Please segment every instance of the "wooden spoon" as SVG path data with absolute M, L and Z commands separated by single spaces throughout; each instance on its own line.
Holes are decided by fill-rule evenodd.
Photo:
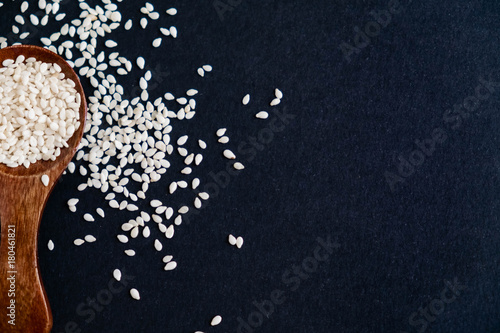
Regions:
M 42 62 L 58 64 L 67 78 L 73 80 L 76 84 L 75 88 L 81 96 L 81 104 L 79 112 L 81 125 L 68 142 L 69 147 L 62 149 L 59 157 L 54 161 L 39 161 L 26 168 L 22 166 L 15 168 L 10 168 L 0 163 L 0 219 L 1 229 L 0 252 L 0 332 L 49 333 L 52 327 L 52 315 L 47 297 L 40 276 L 37 248 L 38 234 L 42 214 L 48 198 L 58 179 L 68 165 L 75 153 L 82 137 L 85 123 L 87 106 L 83 89 L 77 75 L 66 61 L 56 54 L 41 47 L 26 45 L 21 45 L 0 49 L 0 65 L 6 59 L 14 59 L 23 54 L 26 58 L 33 57 Z M 48 175 L 50 180 L 48 186 L 44 186 L 41 180 L 42 175 Z

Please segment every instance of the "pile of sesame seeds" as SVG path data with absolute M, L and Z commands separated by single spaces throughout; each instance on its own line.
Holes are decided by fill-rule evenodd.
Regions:
M 78 185 L 79 192 L 92 190 L 104 193 L 107 207 L 96 207 L 94 211 L 80 212 L 78 208 L 79 198 L 69 198 L 67 204 L 70 211 L 79 215 L 91 225 L 100 223 L 106 215 L 105 210 L 112 209 L 138 213 L 136 217 L 118 225 L 116 239 L 127 257 L 132 257 L 137 254 L 132 243 L 145 239 L 152 239 L 152 248 L 159 253 L 165 252 L 164 243 L 173 238 L 176 230 L 183 223 L 183 216 L 191 210 L 198 209 L 211 197 L 207 192 L 200 190 L 203 186 L 198 167 L 203 163 L 207 139 L 214 138 L 222 147 L 221 156 L 231 161 L 233 169 L 241 171 L 246 168 L 230 148 L 231 144 L 227 128 L 221 128 L 215 131 L 215 136 L 199 133 L 208 138 L 193 138 L 174 130 L 179 121 L 189 121 L 196 116 L 198 90 L 188 86 L 182 96 L 176 96 L 170 92 L 164 92 L 162 96 L 151 96 L 155 91 L 149 87 L 155 73 L 147 69 L 147 59 L 143 56 L 132 59 L 119 51 L 119 44 L 111 38 L 114 33 L 123 33 L 133 28 L 135 23 L 139 28 L 152 30 L 151 39 L 144 42 L 144 46 L 162 49 L 166 47 L 165 37 L 178 38 L 178 29 L 168 24 L 157 30 L 150 21 L 167 23 L 169 17 L 179 14 L 175 8 L 167 9 L 165 15 L 148 2 L 138 9 L 141 18 L 124 20 L 119 9 L 120 0 L 102 0 L 102 5 L 91 6 L 83 0 L 79 0 L 80 11 L 77 18 L 70 19 L 63 11 L 61 0 L 38 0 L 38 8 L 32 8 L 26 0 L 20 4 L 20 14 L 16 16 L 12 32 L 22 41 L 29 37 L 29 32 L 19 33 L 26 24 L 41 27 L 46 26 L 50 20 L 59 22 L 60 29 L 40 38 L 40 42 L 48 49 L 63 56 L 79 74 L 82 80 L 88 80 L 94 90 L 88 94 L 88 112 L 82 141 L 74 160 L 67 168 L 67 174 L 78 173 L 87 180 Z M 119 82 L 127 82 L 132 71 L 142 73 L 137 83 L 140 90 L 138 96 L 128 98 L 129 89 Z M 196 193 L 190 201 L 176 206 L 166 203 L 170 195 L 183 190 Z M 74 244 L 83 248 L 99 240 L 89 234 L 73 240 Z M 162 263 L 164 271 L 174 270 L 178 265 L 171 254 L 163 255 Z M 155 183 L 166 188 L 164 198 L 149 198 L 149 190 Z M 194 70 L 201 78 L 213 70 L 212 65 L 205 64 Z M 273 98 L 270 102 L 271 107 L 278 105 L 284 96 L 279 89 L 275 89 Z M 243 246 L 243 237 L 229 236 L 227 242 L 239 248 Z M 183 168 L 172 171 L 171 162 L 176 158 L 183 159 Z M 255 114 L 256 119 L 268 119 L 268 111 L 260 111 Z M 252 108 L 249 93 L 241 101 L 246 108 Z M 130 294 L 133 299 L 140 300 L 138 289 L 130 288 Z M 220 324 L 222 318 L 216 315 L 211 322 L 212 327 Z M 0 37 L 0 48 L 8 46 L 7 38 Z M 113 276 L 118 282 L 122 275 L 119 270 L 113 270 Z M 188 149 L 188 141 L 197 143 L 196 148 Z M 55 249 L 54 243 L 51 239 L 48 244 L 49 251 Z

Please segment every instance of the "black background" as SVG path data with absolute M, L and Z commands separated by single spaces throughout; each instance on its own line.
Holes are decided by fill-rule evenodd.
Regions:
M 110 209 L 96 190 L 76 191 L 76 186 L 87 179 L 76 174 L 63 176 L 47 204 L 40 231 L 39 246 L 40 266 L 54 316 L 54 332 L 64 332 L 75 323 L 75 332 L 238 332 L 238 316 L 248 320 L 256 302 L 270 299 L 274 289 L 284 290 L 285 301 L 253 331 L 258 332 L 417 332 L 421 325 L 409 325 L 410 315 L 440 296 L 446 281 L 457 280 L 467 287 L 424 331 L 431 332 L 500 332 L 499 255 L 500 118 L 498 114 L 500 86 L 456 130 L 443 121 L 443 114 L 475 91 L 481 77 L 500 82 L 499 61 L 500 3 L 493 1 L 401 1 L 402 11 L 348 62 L 339 47 L 344 42 L 354 45 L 355 27 L 363 28 L 373 19 L 369 11 L 387 10 L 390 1 L 242 1 L 220 18 L 212 1 L 152 1 L 162 17 L 145 30 L 139 28 L 141 1 L 118 2 L 124 21 L 133 18 L 134 28 L 127 32 L 120 27 L 110 37 L 119 43 L 117 50 L 131 60 L 143 54 L 148 65 L 161 71 L 165 78 L 150 94 L 154 99 L 169 91 L 179 96 L 191 87 L 199 90 L 196 118 L 174 124 L 173 138 L 188 133 L 192 148 L 199 137 L 209 144 L 202 166 L 195 171 L 204 184 L 211 182 L 210 174 L 224 170 L 227 161 L 220 154 L 225 147 L 216 143 L 215 130 L 228 127 L 229 145 L 247 168 L 211 198 L 200 214 L 176 229 L 175 237 L 167 242 L 152 225 L 153 236 L 124 245 L 116 240 L 121 224 L 138 215 Z M 431 139 L 434 128 L 441 128 L 448 138 L 392 192 L 385 178 L 386 171 L 397 174 L 398 155 L 408 159 L 418 140 Z M 271 122 L 254 119 L 255 112 L 273 109 L 296 116 L 250 161 L 247 154 L 238 153 L 238 144 L 255 136 Z M 340 245 L 294 292 L 281 278 L 284 273 L 314 254 L 317 237 L 330 238 Z M 135 279 L 92 317 L 77 313 L 78 306 L 106 289 L 116 267 Z M 193 200 L 191 190 L 176 196 L 166 196 L 168 183 L 180 179 L 181 159 L 172 157 L 172 168 L 150 191 L 140 207 L 151 212 L 148 201 L 158 197 L 174 207 Z M 0 36 L 9 35 L 21 2 L 3 1 Z M 150 44 L 159 34 L 157 27 L 175 25 L 179 31 L 178 39 L 164 38 L 161 48 L 155 50 Z M 53 21 L 24 42 L 41 45 L 39 39 L 58 30 L 60 24 Z M 141 73 L 136 66 L 132 76 L 118 79 L 128 92 L 136 86 Z M 108 214 L 92 223 L 84 221 L 82 215 L 102 206 Z M 175 271 L 163 272 L 162 256 L 172 254 L 179 265 Z M 227 234 L 243 235 L 246 244 L 239 250 L 227 244 Z M 76 248 L 72 240 L 92 233 L 99 241 Z M 284 92 L 283 102 L 275 108 L 268 107 L 276 86 Z M 77 16 L 77 1 L 61 6 L 68 18 Z M 80 198 L 77 214 L 69 212 L 65 202 L 72 197 Z M 209 63 L 215 69 L 202 78 L 196 74 L 196 68 Z M 128 293 L 130 286 L 139 289 L 142 300 L 134 301 Z M 219 313 L 223 318 L 221 325 L 210 328 L 210 319 Z M 153 242 L 158 236 L 165 245 L 161 253 L 154 251 Z M 252 98 L 249 106 L 241 106 L 241 98 L 248 92 Z M 127 247 L 139 253 L 131 259 L 122 253 Z M 170 6 L 179 9 L 175 17 L 164 14 Z M 55 251 L 47 251 L 48 239 L 55 241 Z M 87 79 L 82 79 L 88 95 L 93 93 Z M 37 1 L 31 1 L 30 14 Z

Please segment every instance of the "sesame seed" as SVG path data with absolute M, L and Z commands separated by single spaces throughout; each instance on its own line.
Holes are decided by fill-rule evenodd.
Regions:
M 282 99 L 283 98 L 283 94 L 277 87 L 275 90 L 275 97 L 279 99 Z
M 212 325 L 210 326 L 215 326 L 219 325 L 222 321 L 222 317 L 219 315 L 216 316 L 212 319 L 210 324 Z
M 113 278 L 114 276 L 115 280 L 120 281 L 122 276 L 122 274 L 120 270 L 119 269 L 115 269 L 113 272 Z
M 43 175 L 42 174 L 41 181 L 46 188 L 49 184 L 49 180 L 50 180 L 48 175 Z
M 86 242 L 87 242 L 91 243 L 96 241 L 96 238 L 92 235 L 86 235 L 84 238 Z
M 242 104 L 245 105 L 247 105 L 250 101 L 250 95 L 248 94 L 244 96 L 242 100 Z
M 136 300 L 140 300 L 140 295 L 138 290 L 134 288 L 133 287 L 130 291 L 130 294 L 132 298 Z
M 74 245 L 78 246 L 82 245 L 85 241 L 81 239 L 75 239 L 74 241 Z
M 226 133 L 227 129 L 225 128 L 221 128 L 217 130 L 216 135 L 219 137 L 223 136 Z
M 275 106 L 279 104 L 280 104 L 281 100 L 277 98 L 276 98 L 272 100 L 270 104 L 271 106 Z
M 239 170 L 243 170 L 245 168 L 243 164 L 239 162 L 237 162 L 233 164 L 234 169 Z
M 228 159 L 235 159 L 236 157 L 235 155 L 231 150 L 227 149 L 223 152 L 224 157 L 226 157 Z
M 157 238 L 154 243 L 154 248 L 155 246 L 156 251 L 160 252 L 161 251 L 163 247 L 161 243 Z
M 177 263 L 175 261 L 171 261 L 167 263 L 164 268 L 165 271 L 169 271 L 175 269 L 177 267 Z

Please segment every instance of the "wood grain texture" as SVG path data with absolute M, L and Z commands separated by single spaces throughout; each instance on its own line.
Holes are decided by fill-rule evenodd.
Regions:
M 38 232 L 43 211 L 49 196 L 57 181 L 74 155 L 82 136 L 85 123 L 87 106 L 83 90 L 77 75 L 67 63 L 58 55 L 45 49 L 35 46 L 22 45 L 0 49 L 0 67 L 2 61 L 6 59 L 16 59 L 18 55 L 23 55 L 27 58 L 34 57 L 38 60 L 49 63 L 56 63 L 61 67 L 64 74 L 75 82 L 76 89 L 82 98 L 82 104 L 79 111 L 81 124 L 79 128 L 68 142 L 69 147 L 61 150 L 61 155 L 54 161 L 39 161 L 28 168 L 22 166 L 12 169 L 0 163 L 0 220 L 1 228 L 0 251 L 0 332 L 25 332 L 40 333 L 50 332 L 52 325 L 52 315 L 50 307 L 40 275 L 37 250 Z M 6 315 L 12 312 L 9 308 L 13 299 L 15 303 L 15 326 L 8 322 L 12 318 Z M 15 262 L 12 264 L 12 251 L 9 255 L 9 244 L 13 239 L 15 243 Z M 41 176 L 45 174 L 49 176 L 50 182 L 48 186 L 42 185 Z M 15 283 L 7 280 L 15 275 Z M 14 286 L 16 291 L 10 292 Z M 14 234 L 15 229 L 15 237 L 8 237 Z

